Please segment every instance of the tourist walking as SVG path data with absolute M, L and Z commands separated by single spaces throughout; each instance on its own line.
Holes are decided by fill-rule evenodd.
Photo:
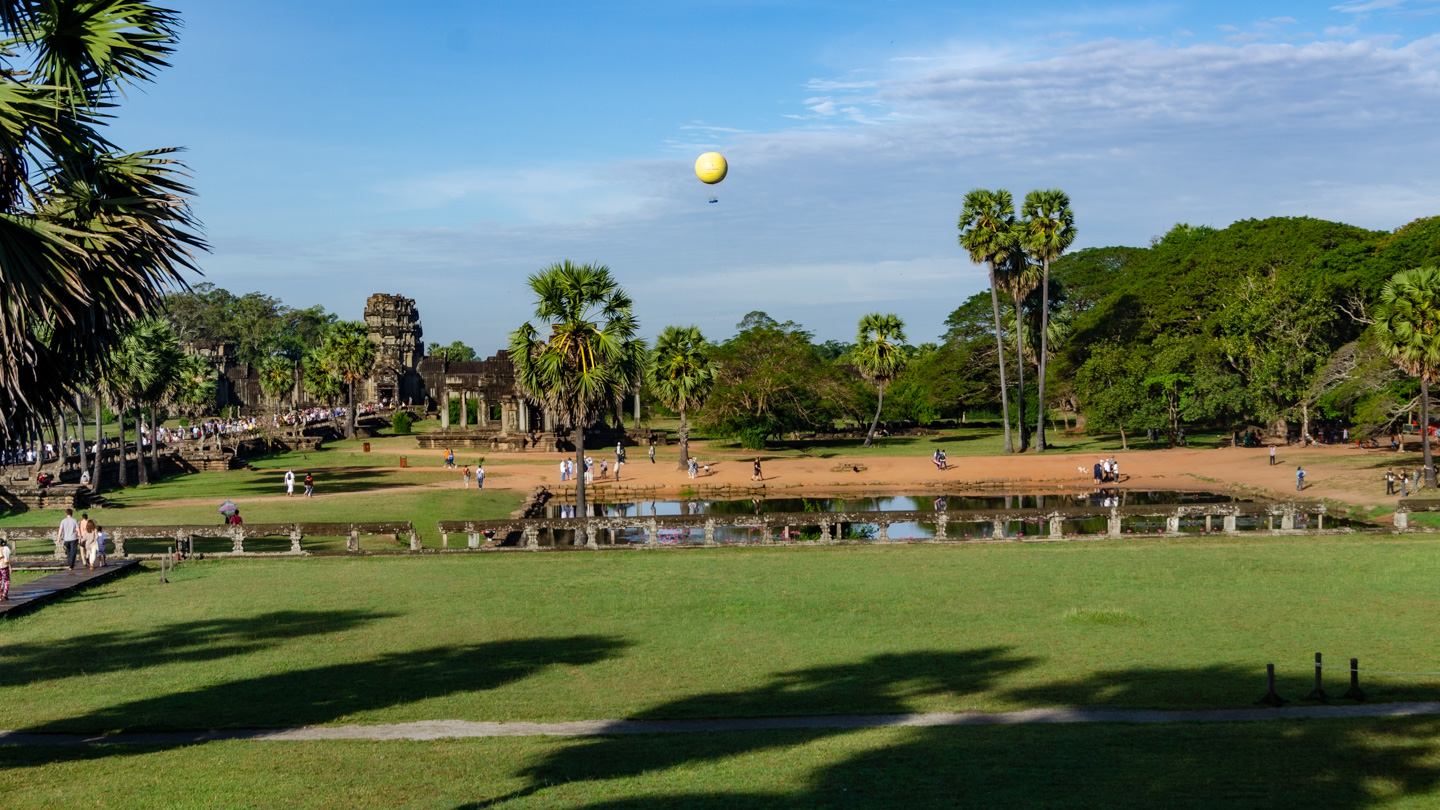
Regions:
M 568 469 L 569 462 L 563 459 L 559 462 L 560 474 L 560 481 L 565 482 L 569 480 Z
M 483 487 L 485 475 L 485 471 L 482 465 L 477 464 L 476 473 L 477 490 L 483 490 Z
M 759 457 L 755 457 L 753 463 L 752 481 L 763 481 L 761 461 Z
M 453 469 L 455 465 L 454 462 L 454 454 L 453 449 L 449 449 L 446 456 L 445 461 L 445 467 Z
M 8 596 L 11 578 L 11 565 L 10 561 L 12 552 L 8 540 L 0 539 L 0 601 L 4 601 Z
M 1409 480 L 1407 475 L 1402 471 L 1399 476 L 1399 478 L 1401 489 L 1401 496 L 1405 497 L 1409 495 L 1408 486 Z
M 655 445 L 651 444 L 648 450 L 649 461 L 653 464 L 655 463 Z
M 93 570 L 96 557 L 95 549 L 98 535 L 98 525 L 88 517 L 88 513 L 81 513 L 79 538 L 81 557 L 86 564 L 89 570 Z
M 470 468 L 466 465 L 463 470 L 462 475 L 462 488 L 468 488 L 471 474 Z
M 73 509 L 67 508 L 65 512 L 65 517 L 60 521 L 57 531 L 57 538 L 63 545 L 67 568 L 73 570 L 75 561 L 79 536 L 79 524 L 73 516 Z
M 1276 445 L 1272 443 L 1269 448 L 1269 466 L 1275 466 L 1277 462 L 1277 449 Z
M 96 547 L 97 565 L 104 568 L 107 564 L 107 543 L 109 539 L 108 533 L 103 530 L 103 528 L 96 524 Z
M 1395 494 L 1395 474 L 1393 470 L 1387 470 L 1385 475 L 1386 487 L 1387 487 L 1386 494 L 1391 495 Z
M 314 485 L 314 479 L 312 473 L 307 472 L 304 479 L 304 483 L 305 491 L 304 495 L 307 499 L 313 497 Z
M 617 442 L 615 451 L 617 470 L 619 465 L 623 464 L 625 453 L 622 442 Z
M 1303 467 L 1297 466 L 1296 476 L 1297 484 L 1297 492 L 1303 491 L 1304 487 L 1305 473 Z
M 287 497 L 293 497 L 293 493 L 295 480 L 295 476 L 292 470 L 287 470 L 284 476 L 284 480 L 286 487 L 286 493 Z
M 600 470 L 600 479 L 603 480 L 608 476 L 608 460 L 602 460 Z

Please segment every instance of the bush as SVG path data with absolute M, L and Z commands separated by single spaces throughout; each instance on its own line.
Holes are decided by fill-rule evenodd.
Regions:
M 392 421 L 393 433 L 396 435 L 407 435 L 411 433 L 411 425 L 412 421 L 411 416 L 408 411 L 402 410 L 395 412 Z

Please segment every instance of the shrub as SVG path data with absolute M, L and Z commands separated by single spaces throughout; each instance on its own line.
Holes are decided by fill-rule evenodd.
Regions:
M 411 416 L 408 411 L 400 410 L 395 413 L 392 420 L 393 433 L 396 435 L 407 435 L 411 433 L 411 425 L 412 421 Z

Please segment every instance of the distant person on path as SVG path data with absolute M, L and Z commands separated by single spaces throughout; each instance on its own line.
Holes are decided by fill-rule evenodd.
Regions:
M 602 460 L 601 464 L 599 477 L 603 481 L 608 475 L 608 460 Z
M 1301 466 L 1297 466 L 1296 478 L 1297 482 L 1297 492 L 1302 491 L 1304 488 L 1305 472 Z
M 483 488 L 485 473 L 483 466 L 477 464 L 476 473 L 477 490 L 483 490 Z
M 559 462 L 560 474 L 560 481 L 565 483 L 568 479 L 568 461 L 563 459 Z
M 1395 474 L 1393 470 L 1387 470 L 1385 475 L 1386 487 L 1387 487 L 1386 494 L 1391 495 L 1395 494 Z
M 79 536 L 79 524 L 73 516 L 73 509 L 67 508 L 65 512 L 65 517 L 61 520 L 57 530 L 57 538 L 63 545 L 68 569 L 73 570 L 75 561 Z
M 621 442 L 617 442 L 615 453 L 617 467 L 624 463 L 625 451 Z
M 1269 466 L 1275 466 L 1277 462 L 1277 449 L 1276 445 L 1272 443 L 1269 449 Z
M 79 533 L 81 558 L 86 563 L 89 570 L 93 570 L 96 557 L 96 546 L 99 529 L 98 525 L 88 517 L 88 513 L 82 513 Z
M 109 536 L 97 523 L 96 545 L 97 563 L 101 568 L 107 566 L 107 553 L 106 549 Z
M 652 443 L 649 447 L 648 454 L 650 462 L 653 464 L 655 463 L 655 447 Z
M 1101 485 L 1103 482 L 1104 473 L 1103 462 L 1096 462 L 1093 466 L 1093 483 L 1097 486 Z
M 445 464 L 447 468 L 453 468 L 455 466 L 454 461 L 454 453 L 452 448 L 447 451 L 447 455 L 445 459 Z
M 8 540 L 0 539 L 0 601 L 4 601 L 8 596 L 11 578 L 11 566 L 10 561 L 12 553 L 9 545 Z
M 753 466 L 752 481 L 764 481 L 762 470 L 761 461 L 758 456 L 754 459 Z
M 468 488 L 471 474 L 470 468 L 466 465 L 463 469 L 462 476 L 462 488 Z
M 293 497 L 295 477 L 293 470 L 287 470 L 284 476 L 287 497 Z
M 1402 471 L 1399 476 L 1401 491 L 1401 496 L 1404 497 L 1408 496 L 1408 476 Z
M 1420 491 L 1421 485 L 1421 468 L 1417 468 L 1413 471 L 1412 486 L 1412 490 L 1416 495 Z
M 305 491 L 304 495 L 307 499 L 313 497 L 314 485 L 314 479 L 312 473 L 307 472 L 304 479 L 304 483 Z

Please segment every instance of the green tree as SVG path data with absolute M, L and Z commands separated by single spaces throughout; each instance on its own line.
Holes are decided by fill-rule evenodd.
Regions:
M 150 81 L 172 52 L 178 19 L 174 13 L 136 0 L 0 0 L 0 213 L 0 264 L 4 277 L 0 301 L 0 434 L 30 420 L 28 413 L 48 417 L 92 383 L 118 347 L 126 327 L 155 306 L 167 285 L 182 285 L 181 270 L 193 268 L 191 251 L 205 248 L 186 203 L 189 192 L 172 148 L 123 153 L 100 132 L 113 115 L 124 89 Z
M 1427 483 L 1432 487 L 1436 486 L 1436 473 L 1433 465 L 1430 438 L 1429 387 L 1440 370 L 1440 270 L 1432 266 L 1399 272 L 1384 285 L 1374 312 L 1374 328 L 1381 347 L 1402 370 L 1419 379 L 1423 462 Z
M 355 438 L 356 409 L 355 396 L 355 386 L 366 378 L 374 366 L 376 355 L 375 344 L 368 338 L 368 327 L 361 321 L 339 321 L 328 330 L 319 354 L 324 370 L 340 380 L 344 386 L 347 402 L 345 436 L 348 440 Z
M 461 341 L 457 340 L 446 346 L 433 346 L 429 353 L 433 355 L 445 355 L 450 362 L 465 362 L 477 360 L 478 356 L 475 350 Z
M 1045 431 L 1047 366 L 1049 353 L 1048 338 L 1050 331 L 1050 266 L 1073 242 L 1076 234 L 1069 196 L 1057 189 L 1031 191 L 1027 194 L 1021 210 L 1023 225 L 1021 242 L 1024 249 L 1042 268 L 1041 289 L 1042 293 L 1040 339 L 1038 358 L 1038 410 L 1036 430 L 1036 450 L 1042 452 L 1046 449 Z
M 119 458 L 118 483 L 122 488 L 128 485 L 125 427 L 127 410 L 140 404 L 154 384 L 162 358 L 163 338 L 160 333 L 164 325 L 156 319 L 148 318 L 131 323 L 122 334 L 118 345 L 112 350 L 100 380 L 100 391 L 118 419 Z M 137 477 L 140 484 L 148 484 L 148 472 L 139 443 L 139 420 L 135 421 L 137 449 Z
M 164 404 L 167 408 L 177 408 L 192 419 L 215 402 L 218 385 L 216 371 L 213 365 L 202 356 L 186 353 L 179 358 L 173 379 L 165 397 Z
M 572 427 L 577 474 L 584 470 L 584 429 L 634 386 L 645 370 L 646 352 L 644 342 L 635 336 L 639 325 L 633 313 L 633 303 L 604 265 L 574 264 L 568 261 L 550 266 L 526 279 L 536 299 L 535 317 L 550 325 L 550 334 L 544 338 L 529 321 L 511 333 L 508 352 L 520 386 L 528 398 L 539 403 Z M 576 514 L 586 516 L 583 475 L 576 475 Z M 577 533 L 577 541 L 593 544 L 583 526 Z
M 263 394 L 274 403 L 277 418 L 281 413 L 285 399 L 292 394 L 295 384 L 295 362 L 283 355 L 275 355 L 261 360 L 258 371 L 259 383 Z
M 1008 322 L 1012 326 L 1013 345 L 1017 359 L 1016 374 L 1017 393 L 1016 402 L 1016 423 L 1019 452 L 1025 452 L 1028 448 L 1025 412 L 1026 396 L 1024 378 L 1026 340 L 1024 335 L 1026 316 L 1024 301 L 1039 284 L 1039 268 L 1030 261 L 1022 246 L 1023 225 L 1017 222 L 1002 258 L 999 282 L 1011 296 L 1012 317 L 1008 319 L 1002 317 L 1002 323 Z
M 306 392 L 316 401 L 326 404 L 331 424 L 337 434 L 341 431 L 334 413 L 336 403 L 344 389 L 344 382 L 340 377 L 330 372 L 325 363 L 323 349 L 310 351 L 304 360 L 302 368 L 302 382 Z
M 1004 339 L 1001 324 L 998 296 L 999 268 L 1014 238 L 1014 208 L 1011 193 L 1005 190 L 974 189 L 967 193 L 959 220 L 959 244 L 967 251 L 972 262 L 986 265 L 989 271 L 990 289 L 999 375 L 1001 406 L 1004 417 L 1004 439 L 1006 452 L 1015 452 L 1009 422 L 1008 394 L 1006 389 Z
M 656 342 L 647 367 L 647 382 L 650 392 L 668 408 L 678 411 L 680 418 L 679 436 L 680 446 L 678 469 L 686 469 L 689 457 L 689 431 L 688 410 L 702 407 L 714 384 L 717 368 L 711 354 L 712 348 L 697 327 L 668 326 L 662 332 Z
M 159 469 L 159 452 L 157 411 L 166 398 L 180 370 L 181 359 L 184 355 L 174 332 L 165 320 L 152 316 L 143 321 L 150 327 L 143 331 L 147 339 L 151 341 L 150 350 L 153 365 L 148 383 L 140 393 L 140 402 L 148 414 L 150 446 L 147 460 L 142 458 L 142 465 L 148 463 L 157 476 Z M 141 450 L 142 457 L 147 455 Z
M 904 350 L 905 337 L 903 321 L 895 314 L 869 313 L 859 320 L 856 344 L 850 355 L 860 373 L 875 385 L 878 398 L 877 407 L 863 446 L 867 448 L 873 446 L 874 438 L 884 403 L 885 390 L 905 366 L 908 358 Z

